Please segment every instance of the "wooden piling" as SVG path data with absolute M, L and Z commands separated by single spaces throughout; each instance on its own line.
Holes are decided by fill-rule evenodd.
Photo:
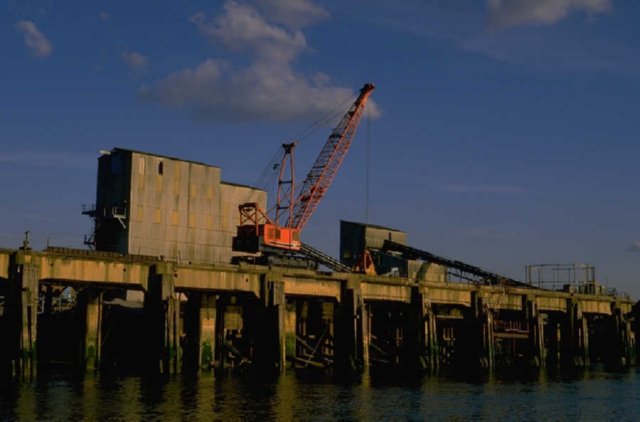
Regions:
M 561 320 L 565 316 L 559 317 L 557 313 L 551 313 L 547 315 L 547 322 L 544 326 L 544 339 L 546 347 L 544 348 L 545 358 L 544 366 L 558 368 L 562 361 L 562 345 L 563 341 L 562 336 L 562 325 Z
M 285 331 L 286 305 L 284 286 L 281 275 L 274 272 L 268 272 L 262 280 L 262 297 L 260 303 L 261 308 L 256 315 L 260 321 L 256 321 L 256 349 L 255 362 L 258 370 L 264 373 L 272 374 L 277 373 L 284 373 L 286 366 L 286 335 Z
M 589 345 L 589 336 L 588 321 L 584 316 L 580 307 L 580 303 L 572 299 L 567 299 L 566 314 L 562 332 L 562 345 L 561 349 L 562 361 L 565 366 L 570 366 L 582 368 L 590 366 Z
M 529 296 L 525 296 L 524 299 L 525 315 L 529 328 L 529 340 L 530 360 L 529 365 L 537 368 L 545 366 L 546 360 L 543 319 L 542 316 L 539 312 L 535 297 Z
M 93 371 L 99 369 L 101 359 L 102 337 L 102 313 L 103 315 L 102 298 L 103 294 L 101 290 L 89 287 L 80 291 L 77 298 L 78 314 L 81 319 L 80 360 L 84 370 Z
M 612 326 L 612 344 L 615 346 L 610 349 L 611 356 L 609 356 L 610 364 L 619 367 L 626 367 L 634 364 L 636 359 L 635 352 L 635 337 L 631 328 L 631 324 L 627 317 L 619 306 L 619 304 L 614 302 L 612 305 L 612 314 L 611 318 Z
M 367 343 L 368 336 L 366 331 L 365 322 L 368 318 L 365 308 L 359 280 L 348 280 L 342 285 L 341 292 L 340 305 L 338 306 L 335 319 L 337 325 L 336 330 L 335 350 L 336 356 L 335 366 L 337 371 L 341 372 L 345 371 L 351 373 L 363 371 L 369 367 L 368 355 L 365 351 L 369 346 Z
M 216 343 L 216 333 L 217 299 L 216 295 L 205 295 L 202 296 L 199 314 L 200 319 L 199 328 L 199 357 L 198 359 L 200 371 L 213 369 Z
M 20 379 L 31 379 L 36 375 L 37 353 L 36 342 L 37 330 L 38 290 L 38 265 L 32 261 L 30 249 L 23 249 L 11 255 L 9 269 L 9 283 L 8 296 L 6 300 L 6 317 L 8 340 L 7 346 L 9 361 L 9 372 L 12 377 Z
M 439 367 L 437 332 L 436 320 L 426 288 L 416 287 L 412 290 L 411 305 L 414 324 L 417 324 L 417 330 L 410 334 L 416 337 L 417 350 L 415 350 L 417 362 L 417 366 L 422 369 L 427 369 L 434 371 Z
M 150 336 L 149 347 L 149 357 L 152 362 L 151 370 L 166 374 L 179 373 L 181 369 L 181 360 L 179 308 L 180 304 L 174 289 L 173 270 L 170 264 L 166 263 L 152 265 L 149 272 L 148 289 L 145 295 L 145 311 Z
M 493 332 L 494 324 L 494 319 L 492 311 L 485 299 L 480 292 L 477 291 L 472 293 L 473 314 L 475 319 L 475 325 L 477 331 L 475 335 L 477 339 L 477 360 L 481 368 L 486 369 L 490 371 L 494 369 L 495 365 L 495 345 Z
M 216 349 L 216 339 L 217 297 L 216 295 L 199 292 L 192 292 L 187 294 L 187 300 L 185 308 L 184 327 L 185 336 L 184 340 L 183 357 L 183 370 L 190 373 L 195 374 L 205 371 L 209 371 L 213 369 Z

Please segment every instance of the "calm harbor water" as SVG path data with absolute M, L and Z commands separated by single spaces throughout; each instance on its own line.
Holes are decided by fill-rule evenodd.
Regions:
M 518 376 L 496 375 L 465 379 L 449 376 L 427 376 L 411 380 L 369 374 L 356 381 L 343 382 L 291 373 L 272 381 L 260 381 L 248 376 L 218 378 L 208 375 L 196 379 L 177 376 L 169 379 L 128 376 L 96 375 L 77 377 L 63 371 L 39 376 L 36 382 L 3 385 L 0 400 L 0 421 L 72 420 L 123 421 L 147 420 L 223 421 L 246 420 L 342 420 L 346 421 L 411 420 L 541 420 L 638 420 L 640 416 L 640 372 L 634 370 L 615 373 L 594 371 L 560 375 L 541 373 Z

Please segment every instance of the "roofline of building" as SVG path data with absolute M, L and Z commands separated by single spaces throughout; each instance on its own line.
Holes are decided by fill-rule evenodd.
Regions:
M 239 187 L 247 188 L 259 191 L 266 192 L 266 190 L 264 189 L 258 188 L 253 186 L 242 184 L 231 182 L 221 180 L 220 183 L 222 184 Z
M 141 154 L 161 158 L 178 161 L 201 165 L 212 168 L 221 169 L 221 167 L 212 165 L 206 163 L 170 156 L 136 150 L 125 148 L 115 147 L 109 152 L 120 151 Z M 252 189 L 264 192 L 267 190 L 248 185 L 225 181 L 222 180 L 219 182 L 227 185 L 240 187 Z
M 387 230 L 396 232 L 405 233 L 406 235 L 406 232 L 404 231 L 392 228 L 379 225 L 364 223 L 349 221 L 344 220 L 340 220 L 341 223 L 344 223 L 356 225 L 363 227 L 367 227 L 376 229 Z
M 186 162 L 194 164 L 202 165 L 208 167 L 214 168 L 221 169 L 221 167 L 209 164 L 202 162 L 191 160 L 170 156 L 153 153 L 142 151 L 125 148 L 115 147 L 110 152 L 121 151 L 140 154 L 161 158 L 178 161 Z

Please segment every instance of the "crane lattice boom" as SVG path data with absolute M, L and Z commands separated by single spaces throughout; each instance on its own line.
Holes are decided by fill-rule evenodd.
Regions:
M 375 87 L 372 83 L 368 83 L 363 86 L 357 99 L 332 132 L 303 183 L 300 193 L 294 207 L 292 223 L 292 227 L 301 230 L 307 223 L 314 212 L 318 204 L 331 184 L 349 149 L 359 123 L 368 98 Z
M 293 193 L 295 188 L 294 177 L 293 150 L 297 143 L 283 144 L 284 153 L 280 166 L 278 193 L 274 220 L 256 203 L 245 203 L 239 205 L 240 219 L 237 234 L 233 239 L 233 250 L 237 251 L 253 253 L 269 249 L 296 251 L 301 251 L 300 232 L 310 218 L 332 182 L 346 155 L 356 131 L 368 98 L 375 87 L 369 83 L 363 86 L 358 97 L 336 127 L 333 130 L 302 185 L 297 197 L 293 201 Z

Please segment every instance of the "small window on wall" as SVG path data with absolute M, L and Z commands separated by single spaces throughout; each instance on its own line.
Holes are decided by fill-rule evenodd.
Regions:
M 163 161 L 159 162 L 158 167 L 158 174 L 161 175 L 163 174 L 163 162 L 161 162 Z
M 144 157 L 140 157 L 139 160 L 139 174 L 145 174 L 145 161 Z

